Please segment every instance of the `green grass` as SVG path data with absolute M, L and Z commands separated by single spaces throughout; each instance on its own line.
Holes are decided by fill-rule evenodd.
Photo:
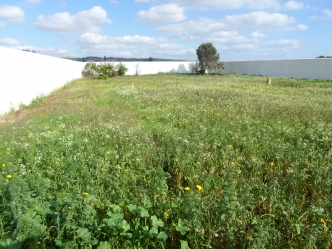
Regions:
M 229 75 L 183 75 L 162 74 L 136 77 L 129 76 L 112 78 L 107 80 L 83 79 L 72 82 L 46 97 L 2 118 L 0 125 L 0 247 L 25 248 L 255 248 L 328 248 L 332 246 L 332 82 L 300 79 L 272 78 L 272 85 L 267 85 L 265 77 Z

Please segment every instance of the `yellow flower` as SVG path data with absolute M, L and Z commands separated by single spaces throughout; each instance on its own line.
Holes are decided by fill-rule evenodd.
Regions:
M 126 173 L 127 171 L 128 173 L 128 169 L 124 169 Z
M 199 197 L 196 199 L 201 200 L 201 198 Z
M 7 179 L 11 179 L 12 177 L 11 173 L 10 175 L 9 173 L 6 177 Z
M 6 164 L 4 163 L 3 162 L 2 167 L 6 167 Z
M 231 162 L 232 165 L 234 165 L 234 162 Z
M 198 185 L 196 185 L 196 187 L 199 191 L 203 191 L 203 190 L 202 186 Z
M 89 192 L 84 192 L 86 191 L 82 192 L 83 195 L 87 195 L 88 193 Z
M 71 206 L 67 206 L 69 207 L 67 208 L 71 210 L 73 208 Z
M 239 167 L 242 166 L 238 163 L 235 164 Z
M 324 219 L 322 218 L 320 219 L 321 223 L 323 223 L 326 227 L 326 223 Z
M 190 187 L 185 187 L 184 189 L 187 191 L 191 190 L 190 189 Z
M 272 162 L 270 164 L 272 168 L 274 165 L 274 163 Z
M 250 242 L 251 241 L 253 240 L 252 236 L 247 236 L 247 238 Z
M 83 111 L 83 108 L 80 108 L 80 111 Z

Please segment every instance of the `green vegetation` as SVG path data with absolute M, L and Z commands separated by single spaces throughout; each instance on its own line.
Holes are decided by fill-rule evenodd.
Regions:
M 83 78 L 84 77 L 90 77 L 97 76 L 98 79 L 107 79 L 110 77 L 120 76 L 124 76 L 125 74 L 128 70 L 128 68 L 126 68 L 124 64 L 120 63 L 115 66 L 112 64 L 107 62 L 99 64 L 98 65 L 92 62 L 88 62 L 90 63 L 87 63 L 82 71 Z
M 212 43 L 203 43 L 197 48 L 196 53 L 198 57 L 198 61 L 195 66 L 194 64 L 193 71 L 194 71 L 199 74 L 205 74 L 206 71 L 210 71 L 214 70 L 216 72 L 220 73 L 223 68 L 224 70 L 224 64 L 223 62 L 219 62 L 219 54 L 216 49 L 213 45 Z
M 274 78 L 271 85 L 266 85 L 266 78 L 253 76 L 185 75 L 160 74 L 140 77 L 131 76 L 111 78 L 106 80 L 84 79 L 72 82 L 47 97 L 39 104 L 3 117 L 0 126 L 0 248 L 219 248 L 330 248 L 332 244 L 332 115 L 332 81 Z

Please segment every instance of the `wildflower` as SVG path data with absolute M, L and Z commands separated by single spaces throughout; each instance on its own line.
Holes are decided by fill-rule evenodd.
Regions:
M 232 149 L 233 149 L 233 146 L 232 145 L 228 145 L 229 148 Z
M 83 111 L 83 108 L 80 108 L 80 111 Z
M 326 223 L 324 219 L 322 217 L 320 220 L 322 224 L 324 224 L 326 227 Z
M 251 241 L 253 240 L 252 236 L 247 236 L 247 238 L 250 242 Z
M 125 172 L 128 172 L 128 169 L 125 169 Z
M 84 192 L 86 191 L 82 192 L 83 195 L 87 195 L 88 193 L 89 192 Z
M 6 164 L 4 163 L 3 162 L 2 167 L 6 167 Z
M 187 191 L 191 190 L 190 189 L 190 187 L 185 187 L 184 189 Z
M 239 167 L 242 166 L 238 163 L 235 164 Z
M 231 162 L 232 165 L 234 165 L 234 162 Z
M 272 168 L 274 165 L 274 163 L 272 161 L 270 165 L 271 165 Z
M 220 115 L 220 113 L 217 113 L 218 118 Z
M 8 179 L 11 179 L 13 177 L 11 176 L 13 175 L 10 174 L 6 175 L 7 180 Z
M 203 190 L 202 186 L 198 185 L 196 185 L 196 187 L 199 191 L 203 191 Z
M 196 199 L 201 200 L 201 198 L 199 197 Z
M 67 206 L 69 207 L 67 208 L 71 210 L 73 208 L 71 206 Z

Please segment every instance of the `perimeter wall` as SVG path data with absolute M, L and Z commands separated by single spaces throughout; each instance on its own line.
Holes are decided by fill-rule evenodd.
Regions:
M 282 60 L 275 60 L 253 61 L 233 61 L 225 62 L 225 69 L 221 72 L 224 74 L 232 74 L 230 73 L 240 74 L 259 75 L 275 77 L 292 77 L 296 78 L 319 79 L 328 79 L 332 80 L 332 59 L 326 58 L 324 59 L 304 59 Z
M 0 115 L 9 111 L 11 107 L 18 108 L 20 103 L 27 105 L 35 98 L 41 95 L 46 95 L 75 79 L 81 78 L 81 73 L 86 63 L 73 61 L 29 52 L 0 47 Z M 277 60 L 255 61 L 225 61 L 225 69 L 220 73 L 225 74 L 240 74 L 259 75 L 275 77 L 289 77 L 315 79 L 328 79 L 332 80 L 332 59 L 296 59 L 294 60 Z M 122 62 L 128 69 L 126 75 L 168 73 L 191 73 L 195 61 L 156 62 Z M 116 64 L 119 62 L 112 62 Z
M 70 81 L 81 77 L 81 72 L 84 66 L 82 63 L 54 57 L 2 47 L 0 47 L 0 115 L 8 111 L 12 108 L 18 108 L 20 103 L 27 105 L 30 104 L 33 99 L 41 95 L 47 95 L 56 89 L 64 85 Z

